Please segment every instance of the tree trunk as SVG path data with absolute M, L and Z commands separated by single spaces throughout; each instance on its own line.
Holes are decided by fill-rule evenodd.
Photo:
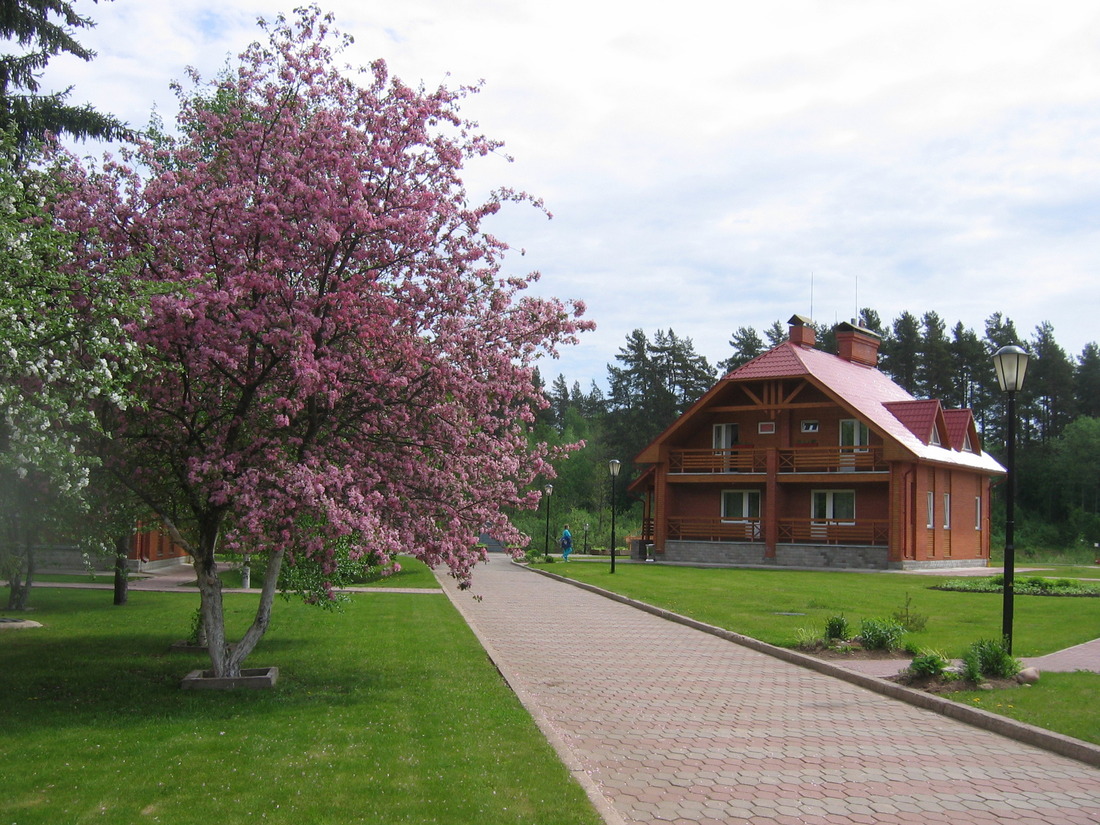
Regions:
M 251 625 L 239 643 L 231 651 L 226 635 L 225 628 L 222 584 L 218 574 L 215 556 L 220 530 L 220 519 L 212 519 L 210 523 L 200 528 L 200 544 L 193 558 L 201 599 L 202 626 L 206 634 L 206 642 L 211 664 L 211 675 L 222 678 L 240 677 L 242 663 L 262 638 L 268 627 L 282 563 L 286 551 L 280 549 L 269 557 L 256 614 Z
M 127 558 L 129 553 L 131 538 L 130 533 L 116 538 L 115 545 L 114 586 L 114 597 L 113 604 L 119 606 L 127 604 L 128 598 L 128 575 Z
M 31 534 L 25 533 L 21 536 L 22 542 L 22 549 L 21 553 L 23 557 L 20 568 L 12 577 L 10 581 L 9 603 L 7 609 L 15 611 L 24 611 L 28 609 L 29 596 L 33 582 L 35 567 L 34 542 Z
M 194 563 L 201 599 L 202 625 L 205 632 L 207 647 L 211 662 L 212 675 L 218 677 L 228 677 L 239 676 L 239 665 L 236 672 L 230 672 L 229 652 L 225 632 L 224 614 L 221 581 L 217 572 L 217 567 L 213 552 L 205 553 L 201 557 L 195 559 Z
M 261 591 L 259 604 L 252 624 L 232 653 L 231 660 L 234 671 L 238 674 L 243 661 L 252 651 L 264 635 L 269 625 L 274 598 L 276 593 L 279 575 L 285 552 L 281 548 L 269 556 Z

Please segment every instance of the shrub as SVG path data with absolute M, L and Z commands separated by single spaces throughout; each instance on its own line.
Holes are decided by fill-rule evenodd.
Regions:
M 851 634 L 848 621 L 843 615 L 836 615 L 826 619 L 825 630 L 825 637 L 826 641 L 845 641 L 851 638 Z
M 912 602 L 911 597 L 907 591 L 905 598 L 905 603 L 898 611 L 893 614 L 893 619 L 904 628 L 907 632 L 919 632 L 924 630 L 928 621 L 928 617 L 912 610 Z
M 934 651 L 926 651 L 914 657 L 908 669 L 912 675 L 920 677 L 938 677 L 942 675 L 949 665 L 948 661 L 941 653 Z
M 864 619 L 861 623 L 861 630 L 859 638 L 864 648 L 871 650 L 892 650 L 898 647 L 905 630 L 901 625 L 893 621 L 878 619 Z
M 980 640 L 969 646 L 963 657 L 964 675 L 968 680 L 977 682 L 985 678 L 1011 678 L 1021 670 L 1021 663 L 1010 654 L 1004 641 Z
M 980 658 L 978 653 L 972 645 L 964 654 L 962 658 L 962 678 L 969 682 L 977 683 L 983 681 L 983 676 Z

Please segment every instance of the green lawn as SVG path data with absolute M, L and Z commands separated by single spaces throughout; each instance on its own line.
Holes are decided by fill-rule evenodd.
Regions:
M 247 664 L 280 666 L 280 683 L 270 692 L 182 693 L 178 681 L 187 671 L 207 664 L 203 656 L 168 652 L 170 643 L 186 635 L 196 603 L 194 595 L 132 592 L 127 607 L 113 607 L 104 591 L 35 588 L 32 617 L 46 626 L 37 630 L 3 631 L 0 637 L 0 691 L 4 708 L 0 756 L 4 777 L 0 822 L 13 824 L 270 822 L 345 825 L 356 823 L 600 823 L 598 816 L 443 594 L 356 595 L 335 614 L 292 602 L 277 601 L 270 630 Z M 227 595 L 227 613 L 239 632 L 251 618 L 256 595 Z
M 1053 578 L 1069 578 L 1096 579 L 1100 578 L 1100 565 L 1085 566 L 1081 565 L 1027 565 L 1028 572 L 1017 575 L 1031 576 L 1035 575 Z
M 398 559 L 401 569 L 387 577 L 376 581 L 354 585 L 354 587 L 440 589 L 440 585 L 431 569 L 424 563 L 410 556 L 400 556 Z M 234 560 L 221 562 L 220 574 L 224 586 L 230 588 L 238 588 L 242 585 L 239 563 Z M 257 589 L 261 586 L 264 569 L 261 560 L 251 566 L 251 586 Z
M 1045 673 L 1035 686 L 989 691 L 971 691 L 948 694 L 949 699 L 1010 717 L 1035 726 L 1059 732 L 1100 745 L 1100 704 L 1096 701 L 1100 692 L 1100 674 L 1087 672 L 1070 673 Z
M 606 563 L 570 562 L 544 566 L 553 573 L 584 581 L 776 645 L 791 647 L 798 642 L 801 630 L 820 634 L 828 617 L 843 614 L 857 633 L 862 618 L 889 618 L 910 600 L 910 611 L 928 617 L 925 630 L 906 637 L 920 647 L 933 649 L 958 658 L 974 640 L 999 638 L 1003 603 L 1000 594 L 955 593 L 928 589 L 945 579 L 935 575 L 677 567 L 661 565 L 621 564 L 612 576 Z M 1100 599 L 1018 596 L 1014 603 L 1014 654 L 1023 657 L 1042 655 L 1100 637 Z

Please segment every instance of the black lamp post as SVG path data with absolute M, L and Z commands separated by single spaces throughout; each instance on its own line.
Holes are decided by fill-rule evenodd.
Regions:
M 546 523 L 544 541 L 544 552 L 547 562 L 550 558 L 549 546 L 550 548 L 549 539 L 550 507 L 553 488 L 553 484 L 546 484 L 544 488 L 546 504 Z
M 1007 465 L 1006 488 L 1006 509 L 1002 632 L 1007 653 L 1012 653 L 1014 578 L 1014 509 L 1016 493 L 1015 470 L 1016 417 L 1015 394 L 1022 389 L 1029 358 L 1028 353 L 1018 345 L 1001 347 L 993 356 L 998 381 L 1001 389 L 1008 394 L 1006 461 Z
M 613 574 L 615 571 L 616 558 L 615 539 L 615 510 L 616 488 L 616 480 L 619 473 L 621 464 L 619 460 L 610 460 L 608 465 L 611 478 L 611 542 L 610 546 L 611 558 L 610 572 Z
M 584 523 L 584 544 L 583 542 L 584 549 L 584 554 L 587 555 L 589 551 L 588 538 L 588 534 L 590 527 L 589 523 Z

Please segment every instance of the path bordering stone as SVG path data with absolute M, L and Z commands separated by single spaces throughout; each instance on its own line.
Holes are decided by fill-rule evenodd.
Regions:
M 878 678 L 855 672 L 825 660 L 773 645 L 657 607 L 587 583 L 570 579 L 548 571 L 516 563 L 532 572 L 574 586 L 653 615 L 709 634 L 787 662 L 819 672 L 909 704 L 1096 767 L 1100 767 L 1100 746 L 959 703 Z

